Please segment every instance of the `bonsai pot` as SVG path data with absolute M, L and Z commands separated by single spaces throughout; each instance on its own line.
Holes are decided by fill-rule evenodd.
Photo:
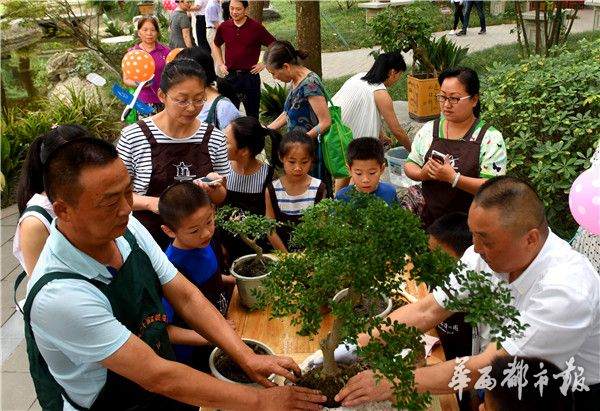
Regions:
M 267 277 L 268 273 L 263 273 L 253 276 L 251 272 L 251 267 L 247 267 L 256 256 L 256 254 L 252 254 L 240 257 L 233 262 L 229 272 L 236 278 L 236 282 L 238 289 L 241 304 L 248 308 L 252 308 L 256 303 L 256 299 L 253 290 L 257 290 L 262 289 L 262 281 Z M 275 260 L 271 255 L 263 255 L 263 260 Z
M 211 372 L 214 377 L 222 381 L 240 384 L 244 384 L 258 387 L 262 387 L 261 385 L 251 381 L 242 370 L 227 354 L 217 347 L 211 353 L 209 357 L 209 367 Z M 273 355 L 274 353 L 272 349 L 266 345 L 256 340 L 244 338 L 242 339 L 248 346 L 252 348 L 255 353 L 263 355 Z M 276 374 L 272 374 L 269 378 L 269 380 L 273 380 Z
M 440 112 L 440 107 L 435 95 L 441 90 L 437 78 L 423 78 L 423 76 L 415 76 L 409 75 L 407 79 L 407 91 L 409 116 L 418 121 L 425 121 L 433 119 L 439 116 Z
M 382 301 L 386 304 L 384 309 L 378 314 L 374 317 L 381 318 L 382 318 L 388 315 L 392 310 L 392 302 L 391 298 L 387 297 L 386 295 L 382 294 Z M 333 297 L 333 301 L 338 302 L 348 295 L 348 290 L 347 288 L 340 291 Z

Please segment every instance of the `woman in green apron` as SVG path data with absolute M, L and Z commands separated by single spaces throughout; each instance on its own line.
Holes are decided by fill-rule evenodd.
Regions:
M 468 212 L 473 196 L 480 186 L 489 178 L 505 174 L 507 161 L 506 148 L 502 135 L 499 131 L 484 122 L 480 117 L 480 83 L 476 72 L 469 68 L 450 68 L 441 73 L 439 77 L 440 91 L 437 96 L 441 112 L 440 117 L 424 125 L 415 137 L 405 167 L 406 175 L 413 180 L 422 181 L 422 192 L 415 188 L 409 190 L 409 207 L 419 215 L 426 227 L 441 216 L 453 212 Z

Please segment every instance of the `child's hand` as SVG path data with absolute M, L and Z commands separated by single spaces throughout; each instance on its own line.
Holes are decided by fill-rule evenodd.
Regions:
M 230 285 L 228 284 L 235 285 L 236 283 L 236 282 L 235 278 L 231 275 L 223 275 L 222 273 L 222 282 L 226 285 Z

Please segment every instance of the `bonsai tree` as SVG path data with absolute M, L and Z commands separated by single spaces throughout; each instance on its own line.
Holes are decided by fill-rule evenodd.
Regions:
M 376 308 L 374 302 L 383 294 L 392 295 L 401 287 L 408 269 L 415 281 L 424 282 L 433 287 L 442 286 L 450 296 L 452 309 L 468 311 L 466 318 L 468 322 L 489 324 L 493 338 L 498 341 L 510 334 L 518 332 L 523 328 L 516 318 L 518 313 L 510 304 L 511 294 L 504 285 L 495 285 L 482 273 L 464 272 L 450 256 L 439 250 L 429 251 L 426 233 L 420 228 L 420 222 L 414 215 L 398 206 L 389 207 L 382 201 L 373 196 L 354 192 L 349 203 L 325 200 L 306 211 L 301 222 L 293 232 L 292 241 L 295 245 L 304 248 L 303 252 L 283 255 L 269 267 L 271 274 L 264 283 L 265 291 L 260 293 L 259 302 L 264 306 L 270 304 L 273 317 L 291 316 L 293 325 L 299 325 L 299 335 L 314 336 L 319 333 L 325 314 L 321 307 L 329 304 L 334 319 L 330 330 L 320 344 L 323 354 L 323 367 L 312 371 L 311 381 L 305 381 L 306 385 L 319 389 L 331 399 L 326 405 L 333 406 L 332 399 L 352 375 L 361 370 L 336 363 L 333 351 L 342 343 L 355 343 L 359 332 L 378 330 L 381 338 L 372 338 L 370 344 L 357 350 L 362 367 L 367 366 L 393 382 L 396 408 L 416 410 L 425 408 L 430 399 L 428 394 L 415 393 L 412 369 L 423 352 L 420 330 L 387 319 L 375 318 Z M 461 301 L 449 287 L 448 276 L 453 271 L 464 289 L 473 292 Z M 347 298 L 333 302 L 330 297 L 343 288 L 348 288 Z M 368 315 L 356 315 L 355 310 L 360 304 L 367 307 Z M 506 325 L 506 318 L 513 320 Z
M 216 218 L 217 225 L 240 239 L 256 252 L 255 262 L 263 262 L 263 249 L 257 242 L 262 238 L 264 238 L 277 227 L 278 222 L 264 216 L 248 213 L 238 208 L 229 206 L 223 206 L 217 211 Z

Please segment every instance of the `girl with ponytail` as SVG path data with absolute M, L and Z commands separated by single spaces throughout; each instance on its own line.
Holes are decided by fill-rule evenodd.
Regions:
M 262 127 L 258 120 L 253 117 L 248 116 L 238 118 L 232 121 L 225 131 L 228 152 L 231 168 L 230 173 L 227 177 L 227 195 L 225 203 L 232 206 L 237 207 L 247 212 L 259 215 L 265 215 L 265 191 L 268 184 L 272 181 L 274 166 L 280 165 L 278 154 L 281 136 L 277 131 Z M 240 240 L 223 233 L 224 245 L 228 252 L 229 262 L 240 256 L 253 253 L 251 249 Z M 257 157 L 265 147 L 265 141 L 268 136 L 271 144 L 271 152 L 270 165 L 262 162 Z
M 50 231 L 50 224 L 55 215 L 50 201 L 45 193 L 42 175 L 45 162 L 52 153 L 66 143 L 78 138 L 91 137 L 85 128 L 77 125 L 54 126 L 48 133 L 40 135 L 31 143 L 25 160 L 23 164 L 16 194 L 20 216 L 13 241 L 13 253 L 25 271 L 30 275 L 33 270 Z
M 284 105 L 284 111 L 271 123 L 267 127 L 271 129 L 278 130 L 287 125 L 287 132 L 296 130 L 306 133 L 313 141 L 316 147 L 318 136 L 322 136 L 329 128 L 331 124 L 331 118 L 322 82 L 318 75 L 302 65 L 301 61 L 309 56 L 305 51 L 295 49 L 289 41 L 275 41 L 268 48 L 264 56 L 264 62 L 267 69 L 276 79 L 285 83 L 291 83 L 291 88 Z M 323 180 L 328 188 L 328 191 L 331 195 L 331 178 L 322 160 L 314 163 L 310 175 Z

